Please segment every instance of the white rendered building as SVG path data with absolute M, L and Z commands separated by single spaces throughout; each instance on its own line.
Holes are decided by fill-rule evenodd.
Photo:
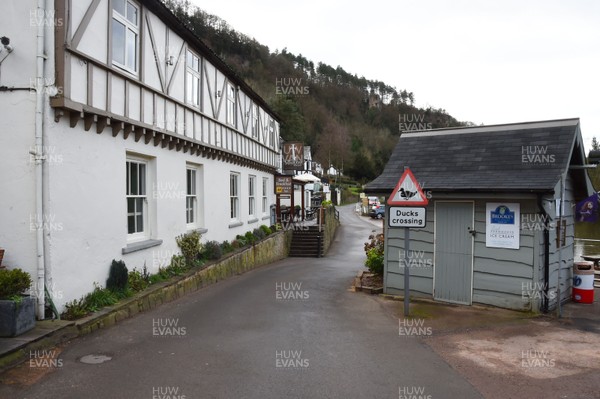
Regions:
M 45 285 L 60 312 L 66 303 L 93 290 L 94 281 L 104 286 L 112 259 L 124 260 L 129 269 L 147 266 L 151 273 L 168 264 L 172 255 L 179 252 L 174 237 L 193 230 L 201 230 L 204 240 L 224 241 L 270 222 L 270 207 L 275 201 L 273 179 L 279 160 L 279 122 L 266 103 L 158 0 L 29 0 L 8 2 L 0 15 L 0 178 L 0 247 L 6 250 L 3 264 L 10 268 L 19 267 L 31 273 L 39 299 Z M 37 317 L 42 317 L 44 303 L 40 300 Z

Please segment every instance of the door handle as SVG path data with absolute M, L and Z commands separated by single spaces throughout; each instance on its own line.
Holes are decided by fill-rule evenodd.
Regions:
M 473 229 L 470 227 L 467 228 L 469 233 L 470 234 L 474 237 L 475 237 L 477 232 Z

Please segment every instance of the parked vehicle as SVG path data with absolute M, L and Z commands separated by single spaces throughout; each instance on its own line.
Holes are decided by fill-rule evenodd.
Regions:
M 369 214 L 372 218 L 381 219 L 385 217 L 385 207 L 383 206 L 379 206 L 371 210 Z
M 369 198 L 368 196 L 368 206 L 370 210 L 375 209 L 380 206 L 380 203 L 379 198 L 374 196 L 370 196 Z

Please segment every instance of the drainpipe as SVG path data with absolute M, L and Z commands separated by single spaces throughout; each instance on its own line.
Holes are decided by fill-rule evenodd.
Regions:
M 542 196 L 541 194 L 537 194 L 537 200 L 539 209 L 544 221 L 544 229 L 543 233 L 544 245 L 544 294 L 542 304 L 542 312 L 547 313 L 549 308 L 549 302 L 548 298 L 549 292 L 549 260 L 550 246 L 549 221 L 550 217 L 543 207 Z
M 563 229 L 566 230 L 566 225 L 564 226 L 562 225 L 564 204 L 565 200 L 564 195 L 566 174 L 567 172 L 560 174 L 560 200 L 559 217 L 558 219 L 561 224 L 560 235 L 558 238 L 559 248 L 558 246 L 559 260 L 558 272 L 557 291 L 557 317 L 560 318 L 562 317 L 561 299 L 561 282 L 562 256 L 562 248 L 563 246 L 559 244 L 562 243 L 560 236 L 563 236 Z
M 38 303 L 37 316 L 38 320 L 43 320 L 45 316 L 45 278 L 44 237 L 43 190 L 43 162 L 44 158 L 43 154 L 44 92 L 44 63 L 46 58 L 44 49 L 45 33 L 45 24 L 39 23 L 37 27 L 36 81 L 36 100 L 35 123 L 35 182 L 36 190 L 35 201 L 36 221 L 37 263 L 37 282 L 36 287 Z M 38 0 L 37 5 L 37 15 L 46 16 L 45 0 Z

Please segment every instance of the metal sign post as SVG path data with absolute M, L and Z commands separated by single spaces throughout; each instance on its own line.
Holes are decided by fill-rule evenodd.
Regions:
M 409 258 L 408 254 L 410 249 L 410 228 L 404 228 L 405 232 L 404 237 L 405 248 L 404 255 L 404 315 L 405 317 L 409 316 L 409 307 L 410 299 L 409 295 L 410 291 L 409 286 L 409 282 L 410 274 L 408 264 L 409 266 Z
M 409 304 L 410 306 L 410 259 L 409 255 L 410 247 L 410 228 L 420 228 L 425 227 L 426 221 L 426 207 L 428 203 L 427 197 L 423 192 L 418 182 L 408 167 L 406 167 L 399 181 L 387 202 L 391 206 L 387 212 L 388 224 L 389 228 L 396 228 L 400 227 L 404 228 L 404 291 L 404 316 L 407 317 L 410 313 Z

